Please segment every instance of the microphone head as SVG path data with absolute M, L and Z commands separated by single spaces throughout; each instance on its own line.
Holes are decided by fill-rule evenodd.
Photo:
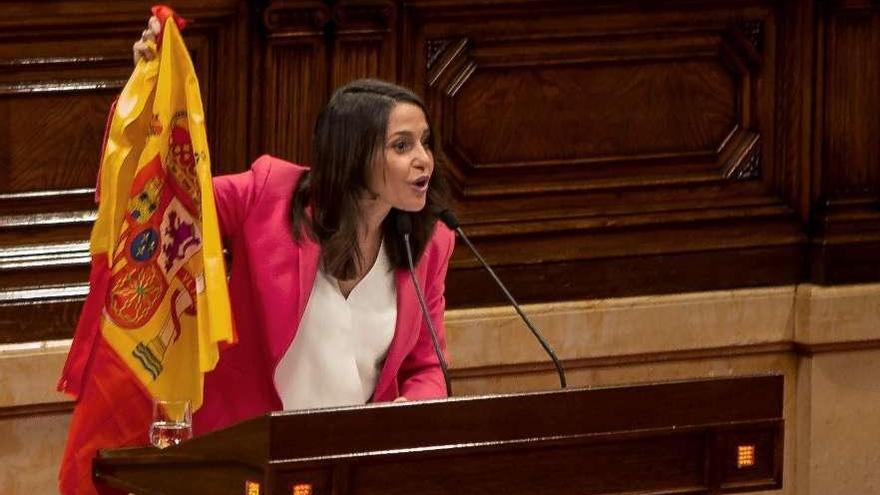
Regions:
M 396 224 L 399 234 L 403 235 L 407 235 L 411 233 L 412 229 L 412 222 L 410 217 L 408 213 L 402 211 L 398 211 L 396 215 Z
M 448 227 L 452 230 L 457 230 L 460 226 L 458 219 L 450 209 L 444 209 L 436 213 L 437 217 Z

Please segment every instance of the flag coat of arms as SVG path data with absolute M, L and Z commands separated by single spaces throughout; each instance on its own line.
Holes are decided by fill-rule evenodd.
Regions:
M 98 212 L 91 236 L 92 266 L 89 291 L 58 387 L 77 398 L 59 478 L 61 494 L 98 493 L 91 479 L 91 462 L 98 448 L 146 444 L 154 399 L 191 401 L 194 411 L 202 404 L 203 373 L 213 369 L 219 358 L 218 343 L 234 341 L 221 242 L 210 174 L 210 165 L 201 98 L 194 70 L 179 30 L 185 23 L 166 7 L 159 6 L 152 9 L 163 25 L 156 59 L 140 61 L 112 109 L 108 123 L 97 186 Z

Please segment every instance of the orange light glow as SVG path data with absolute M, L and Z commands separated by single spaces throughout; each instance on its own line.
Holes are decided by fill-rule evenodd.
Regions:
M 260 485 L 258 482 L 250 481 L 245 481 L 245 495 L 260 495 Z
M 755 445 L 741 445 L 737 447 L 737 468 L 744 468 L 751 467 L 755 465 Z
M 310 484 L 300 483 L 302 484 L 295 484 L 292 486 L 291 495 L 312 495 L 313 493 L 312 485 Z

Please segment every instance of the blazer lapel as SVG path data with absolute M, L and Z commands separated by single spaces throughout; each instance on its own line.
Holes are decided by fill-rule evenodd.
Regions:
M 297 303 L 295 322 L 295 328 L 298 328 L 300 322 L 307 304 L 316 278 L 320 251 L 319 245 L 305 235 L 302 241 L 302 245 L 300 255 L 298 262 L 299 268 L 299 285 L 297 288 L 299 296 Z
M 293 296 L 290 301 L 293 306 L 293 321 L 284 321 L 284 329 L 290 329 L 287 338 L 269 340 L 275 344 L 271 350 L 271 356 L 274 370 L 294 339 L 306 307 L 315 281 L 320 253 L 320 248 L 318 244 L 304 234 L 302 240 L 297 242 L 298 258 L 295 262 L 297 266 L 297 271 L 292 281 L 294 285 L 286 288 Z
M 408 270 L 398 269 L 395 273 L 397 297 L 397 315 L 394 336 L 391 343 L 373 395 L 373 401 L 383 397 L 389 387 L 393 385 L 397 377 L 399 369 L 406 354 L 413 348 L 421 327 L 421 314 L 413 285 Z

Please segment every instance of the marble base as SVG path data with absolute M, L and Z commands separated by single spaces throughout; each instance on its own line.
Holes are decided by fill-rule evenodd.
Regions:
M 785 451 L 783 488 L 763 495 L 819 495 L 880 494 L 880 476 L 876 476 L 880 453 L 880 284 L 826 287 L 808 285 L 530 305 L 525 309 L 565 362 L 571 386 L 595 386 L 774 372 L 785 375 Z M 69 421 L 69 399 L 54 390 L 70 342 L 53 342 L 0 346 L 0 495 L 46 495 L 56 493 L 57 471 Z M 456 395 L 467 395 L 542 390 L 559 387 L 553 367 L 511 308 L 481 308 L 446 312 L 446 328 Z

